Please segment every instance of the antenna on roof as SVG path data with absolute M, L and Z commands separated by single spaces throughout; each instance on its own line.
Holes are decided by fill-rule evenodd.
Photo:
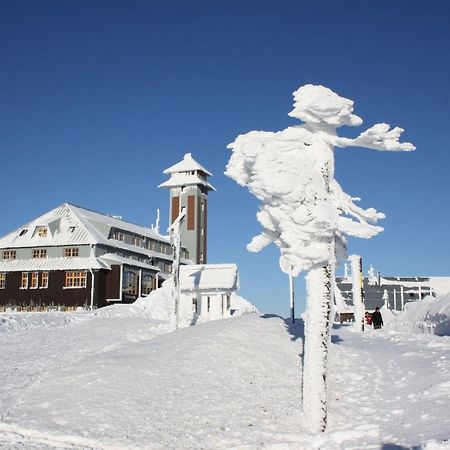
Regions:
M 156 223 L 154 226 L 152 223 L 151 228 L 151 229 L 155 231 L 155 232 L 159 234 L 160 232 L 160 212 L 159 207 L 157 210 Z

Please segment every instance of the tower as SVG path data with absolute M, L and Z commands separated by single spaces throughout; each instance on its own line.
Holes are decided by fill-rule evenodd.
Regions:
M 198 264 L 205 264 L 207 261 L 207 206 L 208 192 L 215 189 L 207 180 L 207 176 L 212 176 L 212 174 L 192 158 L 191 153 L 186 153 L 182 161 L 164 170 L 164 174 L 169 174 L 171 178 L 158 186 L 169 188 L 170 192 L 170 199 L 169 222 L 171 225 L 178 216 L 180 212 L 184 209 L 186 216 L 181 225 L 180 231 L 181 235 L 181 243 L 189 252 L 189 259 Z

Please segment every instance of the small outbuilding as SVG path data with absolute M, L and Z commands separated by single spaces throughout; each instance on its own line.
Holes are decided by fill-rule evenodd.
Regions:
M 238 269 L 236 264 L 205 264 L 203 265 L 184 265 L 180 267 L 180 310 L 182 317 L 194 321 L 206 321 L 224 318 L 232 315 L 231 300 L 231 296 L 239 287 L 239 278 Z

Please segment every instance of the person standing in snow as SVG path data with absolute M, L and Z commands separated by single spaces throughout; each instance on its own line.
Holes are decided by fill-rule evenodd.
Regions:
M 379 306 L 378 308 L 377 306 L 375 310 L 372 314 L 372 320 L 373 328 L 376 329 L 381 329 L 381 328 L 384 324 L 383 325 L 383 321 Z

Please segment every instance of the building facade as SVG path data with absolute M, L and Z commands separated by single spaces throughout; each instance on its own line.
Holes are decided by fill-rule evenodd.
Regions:
M 96 308 L 115 302 L 133 302 L 138 297 L 147 295 L 172 274 L 173 251 L 169 236 L 160 235 L 159 228 L 147 228 L 127 222 L 118 217 L 95 212 L 66 202 L 0 239 L 0 310 L 9 308 L 38 310 L 52 308 L 72 309 L 77 307 Z M 207 202 L 208 192 L 214 189 L 206 179 L 212 174 L 194 160 L 191 154 L 186 154 L 183 160 L 163 172 L 171 175 L 170 179 L 160 185 L 170 189 L 170 225 L 177 218 L 181 211 L 185 210 L 185 218 L 180 227 L 182 264 L 207 263 Z
M 370 311 L 374 311 L 376 307 L 381 307 L 385 306 L 390 309 L 397 311 L 402 311 L 407 303 L 420 300 L 429 295 L 434 296 L 439 295 L 443 295 L 450 292 L 450 277 L 416 276 L 382 276 L 371 267 L 368 272 L 368 275 L 362 277 L 362 283 L 364 302 L 366 310 Z M 352 277 L 349 276 L 347 267 L 345 267 L 345 275 L 336 277 L 335 303 L 344 314 L 348 313 L 353 314 L 353 306 Z

